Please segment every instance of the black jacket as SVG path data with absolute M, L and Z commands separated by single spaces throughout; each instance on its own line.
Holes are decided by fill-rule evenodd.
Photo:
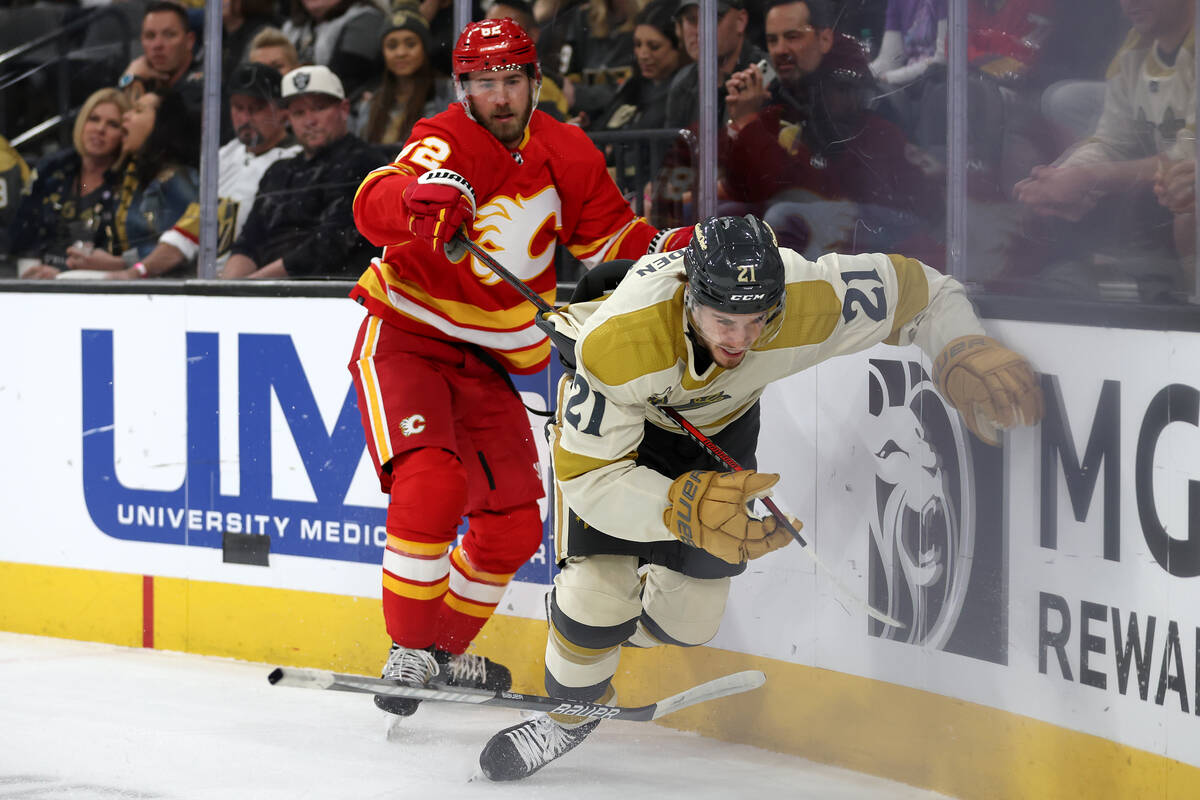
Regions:
M 261 179 L 253 208 L 231 252 L 246 255 L 260 268 L 281 257 L 287 274 L 292 277 L 315 276 L 358 277 L 378 250 L 359 234 L 353 220 L 352 203 L 357 189 L 364 177 L 382 163 L 377 149 L 348 133 L 308 158 L 303 155 L 281 160 L 270 166 Z

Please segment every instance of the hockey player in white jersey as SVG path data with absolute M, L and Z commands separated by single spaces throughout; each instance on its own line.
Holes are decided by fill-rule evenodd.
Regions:
M 730 577 L 745 570 L 747 562 L 788 544 L 791 535 L 772 517 L 752 517 L 747 504 L 768 492 L 779 476 L 755 471 L 760 396 L 767 384 L 838 355 L 856 352 L 881 342 L 917 345 L 934 360 L 935 383 L 979 438 L 998 445 L 1001 428 L 1037 423 L 1043 411 L 1039 385 L 1027 359 L 987 337 L 959 283 L 912 259 L 893 255 L 826 255 L 813 262 L 777 245 L 772 230 L 755 217 L 715 217 L 699 224 L 687 249 L 639 259 L 606 299 L 569 305 L 554 323 L 575 335 L 574 376 L 560 387 L 557 421 L 549 430 L 556 485 L 558 574 L 550 598 L 545 680 L 548 694 L 584 702 L 615 702 L 612 684 L 621 646 L 702 645 L 715 635 L 724 612 Z M 522 779 L 577 745 L 600 723 L 594 719 L 542 714 L 493 735 L 479 757 L 483 773 L 492 780 Z M 662 409 L 670 405 L 746 469 L 735 472 L 714 472 L 712 455 L 681 432 Z

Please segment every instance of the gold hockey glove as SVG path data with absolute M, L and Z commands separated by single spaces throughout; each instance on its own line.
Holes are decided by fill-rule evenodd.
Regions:
M 971 335 L 957 338 L 948 344 L 934 363 L 933 379 L 939 391 L 959 412 L 968 428 L 981 440 L 993 446 L 1000 445 L 999 429 L 1020 425 L 1034 425 L 1043 417 L 1043 397 L 1038 379 L 1028 361 L 1021 355 L 1000 345 L 997 341 L 985 336 Z
M 763 496 L 779 479 L 778 475 L 746 470 L 726 473 L 695 470 L 678 477 L 667 491 L 670 505 L 664 512 L 663 521 L 674 536 L 685 543 L 703 549 L 730 564 L 740 564 L 787 545 L 792 537 L 772 516 L 760 520 L 750 516 L 746 505 L 754 499 Z

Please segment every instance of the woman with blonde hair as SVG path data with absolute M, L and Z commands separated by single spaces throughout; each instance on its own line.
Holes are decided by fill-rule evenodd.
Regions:
M 73 148 L 61 150 L 48 156 L 36 167 L 30 192 L 21 201 L 11 228 L 11 253 L 19 259 L 36 259 L 36 263 L 26 262 L 21 276 L 35 277 L 39 274 L 55 274 L 66 262 L 66 249 L 75 241 L 90 246 L 102 243 L 103 220 L 112 213 L 117 200 L 118 178 L 113 169 L 121 155 L 123 139 L 122 117 L 131 106 L 123 92 L 113 88 L 104 88 L 93 93 L 85 100 L 75 120 L 73 131 Z
M 434 115 L 448 108 L 456 97 L 452 79 L 433 70 L 430 57 L 431 39 L 428 23 L 417 7 L 398 6 L 393 12 L 390 21 L 381 38 L 381 46 L 385 67 L 379 87 L 358 105 L 355 130 L 364 140 L 375 144 L 404 142 L 418 119 Z
M 70 270 L 84 270 L 107 273 L 106 278 L 121 279 L 146 277 L 147 272 L 141 261 L 156 245 L 161 234 L 172 227 L 199 194 L 198 168 L 200 144 L 199 121 L 190 114 L 180 93 L 173 89 L 157 89 L 141 96 L 123 116 L 122 164 L 113 209 L 104 221 L 105 237 L 101 247 L 75 244 L 67 249 L 66 267 Z M 58 270 L 47 274 L 34 277 L 58 277 Z

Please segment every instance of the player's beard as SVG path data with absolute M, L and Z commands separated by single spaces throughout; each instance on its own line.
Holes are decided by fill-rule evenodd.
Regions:
M 515 147 L 519 145 L 532 112 L 531 107 L 522 115 L 517 113 L 510 107 L 501 113 L 509 113 L 513 115 L 503 120 L 495 120 L 496 110 L 486 119 L 481 120 L 482 124 L 497 140 L 509 147 Z M 479 115 L 475 113 L 476 118 L 479 119 Z

